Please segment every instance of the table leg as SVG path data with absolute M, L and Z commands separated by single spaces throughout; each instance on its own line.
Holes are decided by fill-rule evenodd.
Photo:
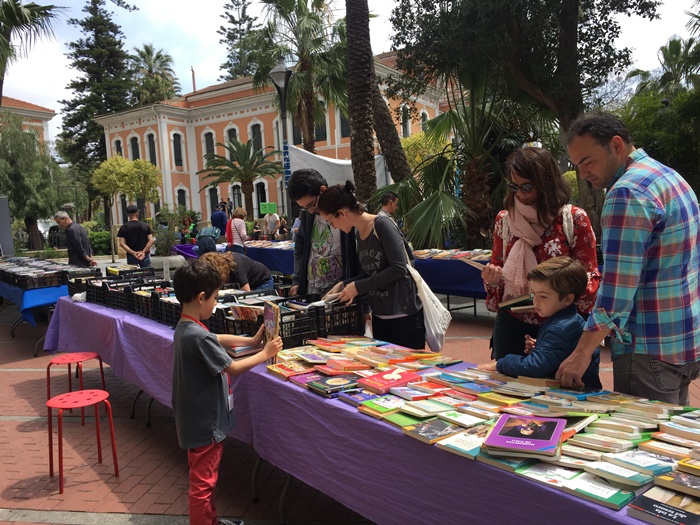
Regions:
M 292 481 L 293 477 L 292 475 L 288 475 L 283 487 L 282 491 L 280 495 L 279 506 L 279 519 L 280 525 L 285 525 L 285 515 L 284 511 L 286 499 L 287 494 Z
M 9 301 L 8 301 L 2 297 L 0 297 L 0 312 L 1 312 L 6 308 L 9 303 Z
M 17 328 L 23 321 L 21 314 L 20 317 L 15 321 L 11 327 L 10 333 L 13 338 L 15 337 L 15 333 Z
M 257 479 L 258 473 L 262 463 L 262 459 L 258 454 L 256 461 L 253 471 L 251 480 L 252 486 L 252 499 L 255 504 L 259 502 L 258 490 L 257 485 Z
M 135 419 L 135 409 L 136 403 L 139 398 L 144 392 L 141 388 L 136 395 L 132 403 L 131 419 Z

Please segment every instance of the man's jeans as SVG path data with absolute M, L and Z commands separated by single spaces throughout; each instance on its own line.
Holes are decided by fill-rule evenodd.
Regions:
M 132 265 L 136 265 L 142 268 L 150 267 L 151 265 L 150 254 L 146 254 L 143 260 L 139 260 L 131 254 L 127 254 L 127 264 Z

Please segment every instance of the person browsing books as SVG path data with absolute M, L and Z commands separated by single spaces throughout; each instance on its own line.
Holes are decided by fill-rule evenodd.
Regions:
M 243 291 L 260 290 L 274 289 L 274 280 L 269 269 L 262 264 L 249 258 L 245 255 L 233 252 L 227 252 L 223 254 L 215 252 L 208 252 L 199 258 L 213 265 L 220 273 L 224 282 L 238 284 Z
M 214 491 L 223 450 L 223 441 L 235 424 L 233 412 L 233 397 L 229 377 L 241 374 L 277 354 L 283 347 L 281 338 L 277 337 L 268 342 L 259 353 L 235 361 L 226 353 L 225 346 L 262 344 L 264 326 L 253 338 L 226 334 L 213 335 L 201 322 L 210 316 L 216 304 L 217 292 L 224 281 L 213 266 L 202 260 L 194 259 L 186 263 L 175 272 L 173 282 L 175 293 L 182 306 L 182 315 L 174 334 L 174 358 L 172 392 L 172 403 L 179 446 L 187 451 L 190 472 L 188 498 L 190 524 L 233 523 L 217 519 L 214 501 Z
M 290 295 L 318 294 L 323 295 L 340 280 L 345 280 L 357 275 L 360 271 L 354 235 L 352 231 L 346 233 L 338 229 L 333 229 L 319 214 L 318 204 L 320 197 L 328 187 L 328 183 L 318 171 L 310 168 L 305 168 L 294 171 L 289 181 L 288 189 L 290 198 L 302 208 L 299 227 L 295 237 L 294 252 L 294 271 Z
M 581 264 L 569 257 L 556 257 L 538 264 L 528 275 L 529 286 L 532 292 L 535 312 L 544 320 L 540 326 L 537 339 L 529 339 L 531 350 L 526 350 L 526 355 L 509 354 L 497 360 L 497 362 L 478 366 L 482 370 L 494 370 L 513 377 L 522 376 L 542 378 L 554 376 L 562 362 L 573 352 L 583 331 L 584 319 L 577 311 L 576 301 L 586 290 L 588 283 L 587 272 Z M 581 379 L 586 387 L 598 389 L 602 388 L 599 376 L 599 350 L 595 350 Z
M 357 246 L 362 274 L 341 283 L 331 290 L 340 293 L 339 300 L 344 303 L 350 303 L 358 295 L 367 294 L 372 312 L 372 330 L 375 338 L 414 349 L 425 349 L 425 328 L 422 307 L 414 281 L 407 269 L 409 255 L 403 236 L 391 218 L 368 214 L 355 197 L 353 184 L 349 181 L 344 185 L 334 185 L 323 192 L 318 201 L 318 208 L 324 221 L 335 229 L 339 229 L 346 233 L 356 232 Z
M 578 311 L 584 315 L 591 311 L 600 280 L 596 255 L 596 239 L 586 212 L 578 207 L 568 205 L 572 191 L 561 175 L 556 161 L 546 149 L 527 147 L 514 151 L 506 161 L 507 191 L 504 203 L 505 207 L 496 217 L 491 261 L 482 269 L 482 277 L 487 294 L 486 303 L 487 309 L 497 313 L 491 342 L 492 358 L 499 359 L 509 354 L 525 355 L 524 335 L 536 338 L 542 318 L 532 312 L 515 312 L 498 306 L 501 302 L 528 293 L 527 274 L 539 263 L 556 256 L 569 256 L 581 263 L 588 274 L 587 287 L 577 302 Z
M 606 336 L 610 334 L 614 387 L 615 391 L 681 405 L 689 404 L 688 385 L 700 374 L 700 253 L 697 248 L 700 237 L 700 210 L 695 191 L 677 172 L 652 158 L 643 150 L 634 147 L 628 130 L 618 116 L 596 111 L 581 116 L 572 123 L 568 135 L 568 150 L 572 163 L 578 167 L 580 175 L 598 189 L 607 189 L 601 217 L 603 236 L 604 275 L 595 304 L 580 341 L 570 358 L 563 363 L 557 376 L 563 386 L 578 385 L 590 355 Z
M 227 250 L 233 252 L 244 254 L 245 252 L 245 242 L 247 239 L 245 220 L 248 213 L 243 208 L 239 207 L 233 211 L 232 219 L 228 221 L 225 232 L 225 234 L 227 241 Z

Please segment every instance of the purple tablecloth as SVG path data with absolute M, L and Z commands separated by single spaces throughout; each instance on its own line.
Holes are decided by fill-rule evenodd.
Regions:
M 327 400 L 266 373 L 263 364 L 233 380 L 237 425 L 231 435 L 254 446 L 259 456 L 380 525 L 431 523 L 444 525 L 519 524 L 563 523 L 570 525 L 641 524 L 638 520 L 627 516 L 625 510 L 614 511 L 489 466 L 454 455 L 405 436 L 396 428 L 359 413 L 356 409 L 337 400 Z M 113 368 L 115 374 L 132 382 L 163 404 L 170 406 L 173 331 L 169 328 L 127 313 L 91 304 L 74 303 L 63 297 L 58 303 L 46 339 L 45 349 L 65 351 L 97 351 Z

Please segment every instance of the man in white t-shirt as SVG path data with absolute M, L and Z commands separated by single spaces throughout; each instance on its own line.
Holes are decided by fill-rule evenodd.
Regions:
M 275 213 L 269 213 L 264 216 L 265 229 L 265 233 L 271 235 L 276 234 L 278 229 L 280 225 L 280 221 L 279 216 Z

